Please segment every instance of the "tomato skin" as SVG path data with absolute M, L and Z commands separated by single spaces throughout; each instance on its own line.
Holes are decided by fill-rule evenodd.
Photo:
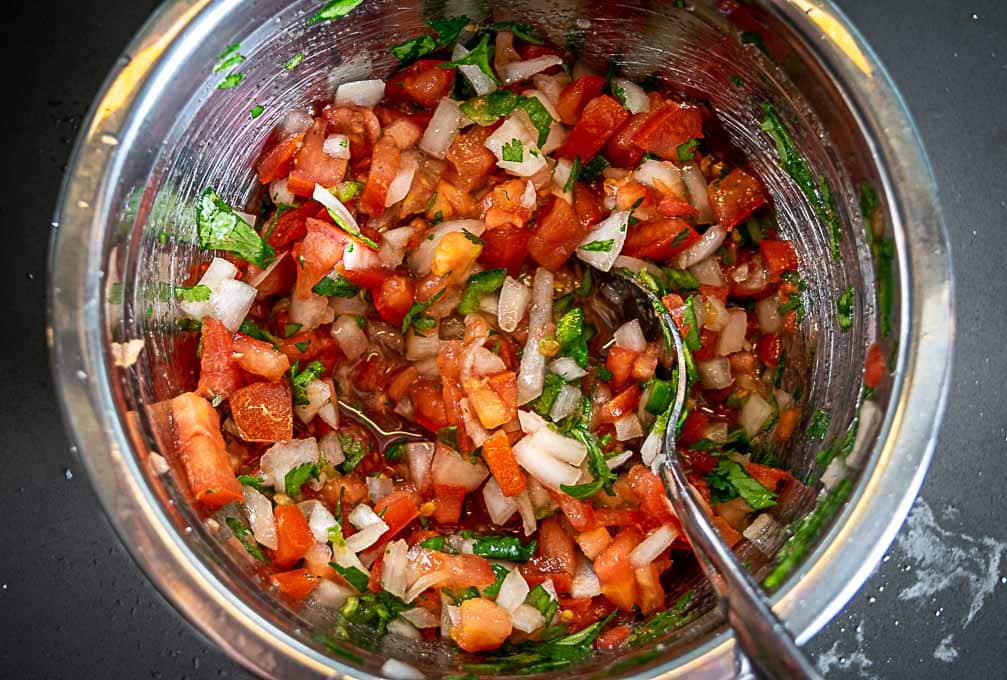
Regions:
M 638 353 L 620 346 L 614 344 L 609 350 L 606 360 L 606 368 L 611 372 L 612 376 L 610 382 L 613 389 L 618 390 L 622 389 L 629 381 L 632 371 L 633 366 L 638 356 Z
M 285 441 L 292 439 L 293 421 L 292 404 L 290 386 L 285 380 L 280 382 L 256 382 L 241 388 L 232 394 L 229 403 L 234 423 L 241 439 L 248 442 L 272 442 Z
M 375 512 L 381 514 L 382 518 L 389 527 L 380 540 L 386 541 L 395 537 L 398 533 L 419 516 L 419 511 L 413 495 L 404 491 L 396 491 L 378 501 L 374 506 Z
M 641 394 L 640 387 L 636 384 L 632 384 L 614 397 L 599 409 L 597 417 L 598 421 L 602 423 L 613 423 L 623 417 L 635 411 L 639 402 Z
M 630 626 L 626 625 L 619 625 L 606 630 L 597 637 L 594 644 L 597 649 L 611 649 L 621 646 L 628 638 L 631 632 Z
M 579 157 L 582 163 L 589 161 L 604 145 L 630 115 L 615 99 L 606 95 L 600 95 L 589 102 L 561 147 L 555 152 L 558 157 L 572 159 Z
M 211 511 L 243 497 L 243 491 L 235 476 L 220 428 L 219 415 L 209 402 L 191 391 L 177 396 L 171 402 L 172 423 L 176 448 L 179 452 L 189 485 L 196 502 Z
M 581 224 L 573 207 L 563 198 L 553 197 L 549 203 L 539 211 L 536 220 L 537 226 L 528 244 L 528 249 L 531 256 L 537 263 L 551 271 L 556 271 L 564 265 L 588 231 Z
M 294 599 L 305 599 L 314 589 L 320 581 L 319 577 L 311 573 L 306 569 L 303 568 L 274 574 L 270 578 L 273 585 L 283 594 Z
M 506 434 L 503 430 L 499 430 L 483 443 L 483 458 L 500 487 L 502 494 L 511 497 L 519 495 L 527 489 L 527 481 L 512 451 Z
M 262 184 L 268 184 L 288 175 L 295 155 L 300 146 L 304 136 L 303 134 L 296 134 L 281 140 L 277 143 L 264 154 L 259 162 L 257 169 L 259 180 Z
M 468 130 L 457 134 L 446 154 L 446 159 L 454 166 L 455 176 L 451 179 L 455 185 L 463 191 L 470 192 L 482 186 L 495 167 L 497 160 L 493 153 L 485 147 L 485 141 L 492 133 L 494 128 L 475 125 Z
M 367 215 L 380 216 L 385 210 L 385 204 L 389 187 L 398 172 L 402 153 L 392 139 L 388 137 L 382 137 L 374 147 L 371 159 L 371 164 L 367 182 L 359 200 L 360 210 Z
M 705 414 L 699 411 L 690 411 L 682 427 L 678 440 L 679 445 L 686 445 L 693 444 L 704 438 L 705 431 L 709 426 L 709 417 Z
M 698 232 L 685 220 L 670 218 L 642 222 L 630 227 L 623 250 L 623 254 L 633 257 L 660 261 L 669 259 L 674 255 L 686 249 L 701 238 Z
M 465 600 L 459 608 L 460 620 L 459 625 L 451 627 L 450 636 L 462 650 L 472 653 L 497 649 L 505 642 L 512 632 L 511 618 L 506 610 L 486 598 L 479 597 Z
M 620 531 L 606 550 L 594 561 L 593 566 L 601 584 L 602 594 L 606 597 L 622 611 L 632 611 L 637 599 L 637 587 L 633 569 L 629 559 L 630 553 L 641 541 L 643 537 L 639 530 L 634 527 L 628 527 Z
M 455 70 L 438 68 L 446 61 L 440 60 L 422 59 L 401 70 L 386 81 L 386 97 L 394 101 L 411 102 L 426 108 L 435 108 L 441 98 L 449 95 L 454 82 Z
M 760 252 L 768 274 L 771 280 L 778 281 L 784 271 L 797 271 L 798 267 L 797 256 L 791 241 L 764 239 L 759 242 Z
M 394 275 L 385 279 L 374 298 L 375 307 L 383 320 L 396 327 L 400 327 L 405 316 L 414 302 L 415 287 L 413 281 L 410 277 L 402 275 Z
M 774 366 L 778 365 L 781 354 L 781 339 L 777 333 L 766 333 L 761 336 L 757 342 L 756 347 L 756 354 L 761 361 L 768 366 Z
M 520 272 L 522 266 L 528 255 L 529 242 L 533 233 L 527 229 L 508 227 L 499 227 L 485 231 L 481 237 L 484 242 L 484 246 L 479 256 L 478 261 L 488 268 L 505 268 L 511 276 L 516 277 Z
M 433 380 L 419 380 L 410 387 L 409 393 L 415 409 L 415 416 L 418 423 L 428 430 L 435 433 L 440 429 L 449 425 L 441 390 Z
M 613 166 L 623 168 L 633 168 L 639 163 L 643 156 L 644 150 L 632 142 L 633 138 L 643 125 L 649 120 L 650 114 L 646 112 L 632 115 L 620 126 L 606 143 L 602 154 Z
M 583 183 L 577 182 L 574 188 L 575 203 L 574 208 L 579 224 L 585 232 L 589 231 L 588 227 L 596 224 L 609 214 L 604 208 L 601 199 Z
M 875 342 L 868 348 L 866 356 L 863 381 L 865 386 L 870 389 L 876 389 L 883 378 L 886 370 L 880 344 Z
M 434 483 L 435 509 L 433 516 L 434 521 L 443 525 L 455 525 L 459 522 L 466 493 L 466 488 L 462 486 L 449 485 Z
M 327 132 L 328 122 L 323 118 L 315 121 L 311 129 L 306 133 L 301 147 L 294 160 L 294 166 L 288 177 L 288 189 L 297 196 L 311 197 L 315 183 L 327 188 L 338 185 L 344 178 L 347 167 L 347 160 L 333 158 L 324 152 L 323 147 Z
M 208 398 L 226 398 L 243 384 L 242 377 L 233 359 L 233 343 L 231 334 L 219 320 L 207 316 L 203 322 L 201 333 L 202 341 L 202 352 L 200 362 L 199 385 L 197 391 L 199 395 Z
M 306 220 L 317 215 L 322 206 L 316 202 L 310 200 L 294 208 L 283 212 L 275 221 L 272 231 L 266 241 L 277 251 L 281 250 L 290 244 L 303 238 L 306 233 Z
M 242 333 L 236 333 L 233 338 L 232 345 L 233 356 L 237 356 L 235 360 L 242 370 L 265 378 L 274 382 L 282 380 L 290 366 L 289 359 L 281 353 L 270 343 L 252 338 Z
M 573 125 L 577 122 L 588 103 L 601 94 L 605 84 L 605 80 L 602 76 L 585 75 L 572 82 L 561 91 L 557 100 L 555 108 L 562 122 L 567 125 Z
M 727 176 L 711 183 L 709 187 L 709 195 L 710 205 L 719 224 L 729 232 L 738 224 L 746 219 L 757 210 L 768 203 L 768 196 L 758 179 L 741 168 L 735 168 Z
M 644 151 L 652 153 L 666 160 L 678 161 L 678 146 L 694 138 L 703 138 L 702 119 L 699 109 L 691 107 L 684 107 L 674 102 L 666 102 L 664 106 L 650 113 L 646 122 L 642 124 L 633 137 L 633 143 Z
M 659 214 L 665 217 L 696 217 L 700 213 L 692 205 L 683 199 L 673 194 L 669 194 L 661 198 L 658 203 L 657 210 Z
M 350 241 L 343 232 L 325 222 L 309 217 L 306 221 L 307 233 L 303 240 L 295 246 L 292 252 L 295 261 L 298 265 L 294 294 L 302 300 L 310 297 L 314 286 L 331 272 L 336 263 L 341 260 L 346 246 Z
M 314 545 L 315 540 L 307 521 L 300 509 L 295 505 L 279 505 L 273 510 L 276 523 L 278 547 L 274 553 L 273 563 L 280 568 L 287 568 L 293 565 L 302 558 L 309 548 Z

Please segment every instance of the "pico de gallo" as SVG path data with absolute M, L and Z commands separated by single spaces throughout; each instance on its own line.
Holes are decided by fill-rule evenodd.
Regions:
M 234 209 L 208 187 L 197 202 L 199 245 L 218 255 L 194 272 L 179 304 L 198 334 L 198 386 L 170 402 L 178 459 L 197 507 L 216 515 L 287 601 L 335 609 L 346 622 L 412 638 L 440 638 L 466 652 L 490 656 L 562 640 L 566 650 L 619 647 L 647 636 L 647 617 L 670 609 L 680 594 L 675 566 L 693 558 L 655 468 L 665 428 L 678 427 L 678 454 L 724 540 L 733 547 L 767 523 L 780 495 L 801 486 L 774 456 L 802 420 L 800 399 L 780 388 L 787 341 L 802 319 L 802 288 L 794 246 L 777 234 L 770 197 L 757 176 L 717 132 L 709 106 L 665 86 L 651 87 L 589 70 L 521 24 L 476 25 L 463 18 L 432 23 L 433 32 L 389 48 L 403 64 L 387 79 L 342 83 L 329 100 L 285 114 L 254 166 L 262 190 L 256 216 Z M 612 274 L 626 270 L 658 294 L 684 337 L 688 375 L 677 375 L 673 350 L 636 318 L 629 318 Z M 370 431 L 340 412 L 339 403 L 353 406 L 386 431 L 407 430 L 423 436 L 380 447 Z M 685 415 L 678 423 L 668 423 L 678 380 L 689 384 Z M 542 651 L 543 668 L 560 667 Z

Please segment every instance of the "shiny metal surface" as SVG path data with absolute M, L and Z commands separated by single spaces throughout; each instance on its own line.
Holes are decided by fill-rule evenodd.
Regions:
M 246 560 L 188 509 L 184 483 L 150 472 L 149 453 L 171 452 L 171 439 L 157 404 L 181 389 L 187 375 L 174 361 L 173 304 L 159 293 L 163 284 L 181 281 L 197 257 L 190 200 L 208 184 L 235 205 L 247 202 L 254 184 L 250 168 L 266 136 L 288 108 L 327 97 L 337 83 L 390 72 L 392 60 L 383 47 L 420 31 L 423 17 L 463 13 L 482 19 L 490 6 L 462 0 L 418 6 L 370 0 L 341 22 L 311 27 L 304 22 L 315 2 L 181 0 L 165 4 L 130 45 L 93 105 L 69 166 L 57 215 L 50 266 L 48 335 L 63 411 L 100 498 L 124 542 L 156 585 L 194 624 L 250 669 L 268 677 L 375 677 L 386 654 L 446 673 L 448 659 L 438 648 L 413 648 L 393 639 L 381 655 L 358 649 L 353 660 L 331 655 L 311 638 L 310 619 L 268 598 Z M 851 25 L 827 1 L 775 0 L 761 3 L 766 30 L 786 51 L 778 66 L 738 42 L 719 14 L 702 3 L 689 13 L 662 2 L 500 3 L 493 18 L 529 20 L 561 43 L 569 29 L 583 33 L 585 58 L 601 67 L 611 54 L 619 54 L 623 72 L 634 78 L 654 71 L 711 100 L 722 128 L 763 176 L 780 210 L 781 232 L 798 241 L 803 276 L 809 280 L 808 315 L 784 380 L 807 385 L 808 412 L 825 405 L 833 412 L 832 436 L 840 432 L 855 415 L 865 348 L 878 337 L 878 316 L 872 304 L 862 304 L 850 333 L 838 333 L 831 314 L 836 293 L 852 285 L 863 301 L 875 281 L 856 204 L 854 183 L 864 178 L 878 187 L 887 229 L 896 246 L 895 378 L 880 387 L 876 398 L 885 413 L 845 506 L 789 580 L 773 596 L 774 610 L 802 643 L 841 608 L 877 563 L 909 509 L 928 465 L 946 394 L 953 331 L 952 278 L 934 183 L 911 121 L 884 70 Z M 732 673 L 731 637 L 712 610 L 666 641 L 634 650 L 635 667 L 613 668 L 624 659 L 604 657 L 590 661 L 592 672 L 670 677 L 724 677 Z M 844 229 L 840 261 L 827 258 L 828 232 L 777 166 L 768 139 L 758 133 L 757 102 L 769 99 L 794 126 L 795 140 L 817 171 L 829 178 Z M 240 40 L 246 80 L 234 90 L 216 90 L 221 75 L 211 74 L 217 53 Z M 111 362 L 109 342 L 142 336 L 147 344 L 136 367 L 122 370 Z M 815 449 L 807 443 L 785 452 L 800 473 L 812 470 Z M 282 63 L 302 50 L 308 58 L 295 72 L 285 72 Z M 793 517 L 808 511 L 811 499 L 785 509 Z M 266 106 L 263 115 L 251 122 L 247 112 L 255 102 Z M 742 76 L 743 88 L 730 86 L 735 72 Z

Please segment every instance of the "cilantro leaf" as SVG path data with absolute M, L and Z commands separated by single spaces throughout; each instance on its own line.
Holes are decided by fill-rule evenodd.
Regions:
M 242 545 L 251 556 L 259 561 L 268 564 L 269 560 L 261 550 L 255 540 L 251 530 L 237 517 L 228 517 L 225 521 L 228 526 Z
M 462 531 L 463 537 L 473 539 L 472 549 L 474 554 L 491 559 L 496 559 L 515 562 L 526 562 L 533 556 L 538 542 L 534 540 L 522 545 L 521 540 L 514 536 L 479 535 L 466 531 Z
M 319 11 L 308 20 L 308 24 L 310 25 L 324 21 L 329 21 L 341 18 L 349 13 L 363 2 L 363 0 L 329 0 Z
M 322 363 L 318 361 L 314 361 L 308 364 L 303 370 L 299 370 L 299 361 L 295 361 L 290 370 L 290 379 L 293 395 L 293 403 L 296 405 L 307 405 L 309 402 L 306 395 L 306 388 L 311 381 L 316 379 L 324 372 L 324 367 Z
M 354 587 L 358 591 L 362 593 L 367 592 L 369 579 L 368 575 L 363 572 L 359 569 L 355 567 L 345 567 L 333 562 L 329 562 L 330 566 L 334 569 Z
M 566 383 L 557 375 L 550 372 L 546 374 L 544 382 L 543 390 L 539 397 L 532 403 L 531 407 L 535 412 L 544 417 L 547 417 L 557 397 L 560 390 Z
M 692 161 L 695 157 L 695 150 L 699 143 L 698 139 L 693 138 L 682 144 L 678 145 L 676 149 L 678 158 L 680 162 L 687 162 Z
M 256 323 L 246 318 L 239 328 L 240 332 L 253 338 L 274 344 L 275 345 L 279 344 L 279 339 L 271 333 L 255 324 Z
M 234 254 L 244 260 L 262 268 L 266 267 L 275 254 L 271 246 L 263 240 L 255 230 L 240 217 L 217 194 L 213 188 L 207 187 L 197 201 L 196 211 L 199 245 L 203 250 L 223 250 Z
M 594 251 L 603 252 L 610 252 L 614 244 L 614 239 L 607 239 L 605 240 L 598 240 L 590 242 L 577 247 L 581 250 L 590 252 Z
M 540 147 L 545 144 L 550 132 L 551 126 L 554 121 L 551 115 L 540 100 L 536 97 L 528 97 L 522 96 L 518 102 L 517 106 L 524 110 L 537 130 L 538 134 L 537 145 Z
M 509 162 L 521 162 L 523 159 L 523 146 L 522 141 L 516 138 L 502 145 L 502 160 Z
M 510 90 L 499 89 L 485 95 L 481 95 L 463 102 L 460 106 L 461 111 L 470 119 L 477 124 L 483 127 L 491 125 L 500 118 L 512 112 L 524 97 Z
M 486 26 L 484 30 L 495 31 L 503 31 L 508 30 L 512 32 L 516 38 L 528 43 L 538 45 L 544 45 L 543 39 L 536 33 L 534 28 L 525 23 L 513 21 L 501 21 Z
M 430 307 L 443 295 L 445 288 L 435 294 L 425 302 L 414 302 L 405 316 L 402 323 L 401 331 L 404 335 L 411 326 L 415 326 L 415 321 L 422 317 L 426 311 Z
M 776 502 L 776 494 L 765 487 L 756 480 L 737 462 L 730 460 L 721 460 L 715 469 L 707 478 L 712 492 L 717 491 L 713 496 L 713 503 L 723 502 L 737 496 L 741 496 L 752 508 L 758 510 L 774 506 Z
M 441 20 L 431 20 L 426 23 L 437 35 L 426 34 L 409 39 L 388 48 L 389 52 L 403 64 L 411 62 L 455 42 L 462 30 L 470 21 L 468 17 L 462 16 Z
M 811 422 L 807 429 L 807 435 L 810 440 L 824 440 L 830 425 L 831 417 L 829 413 L 820 409 L 813 414 Z
M 503 581 L 509 573 L 509 570 L 505 567 L 499 564 L 493 564 L 492 567 L 493 571 L 496 576 L 496 581 L 483 589 L 483 594 L 487 596 L 494 596 L 498 594 Z
M 288 71 L 292 71 L 305 60 L 305 55 L 302 51 L 289 59 L 284 65 L 284 69 Z
M 464 65 L 473 65 L 478 66 L 481 71 L 495 83 L 500 84 L 499 80 L 493 71 L 490 62 L 491 55 L 490 54 L 489 42 L 490 38 L 489 34 L 484 34 L 475 48 L 473 48 L 470 52 L 460 59 L 449 62 L 439 65 L 441 69 L 454 68 Z
M 315 463 L 306 462 L 288 471 L 284 478 L 284 485 L 286 495 L 295 500 L 300 497 L 301 491 L 301 487 L 311 478 L 318 478 L 319 472 L 319 466 Z
M 526 596 L 526 603 L 538 610 L 544 617 L 546 624 L 550 623 L 558 608 L 559 604 L 558 600 L 554 600 L 546 589 L 541 584 L 537 584 Z
M 250 118 L 253 119 L 257 118 L 263 113 L 265 109 L 262 105 L 256 104 L 250 110 Z
M 838 321 L 840 329 L 845 332 L 850 330 L 853 324 L 853 312 L 855 295 L 852 285 L 843 292 L 837 300 L 837 305 Z
M 176 295 L 186 302 L 204 302 L 209 300 L 212 292 L 210 288 L 205 285 L 199 284 L 192 287 L 175 287 Z
M 581 173 L 581 163 L 580 156 L 576 155 L 573 160 L 570 173 L 562 188 L 562 192 L 569 192 L 573 190 L 578 179 Z
M 334 272 L 329 275 L 321 279 L 312 289 L 315 294 L 327 297 L 333 297 L 352 298 L 359 292 L 360 288 L 352 283 L 347 279 L 338 273 Z
M 367 448 L 364 442 L 346 433 L 337 433 L 337 437 L 339 441 L 343 451 L 345 459 L 340 465 L 340 469 L 344 474 L 348 474 L 354 470 L 367 454 Z
M 557 323 L 556 337 L 560 346 L 559 350 L 561 354 L 572 357 L 582 369 L 587 367 L 587 335 L 584 320 L 584 313 L 582 308 L 573 308 L 564 314 Z
M 218 84 L 217 89 L 224 90 L 233 89 L 243 81 L 245 77 L 244 73 L 237 72 L 233 72 L 229 74 Z
M 251 475 L 238 475 L 237 479 L 240 484 L 244 486 L 249 486 L 261 493 L 271 493 L 274 491 L 269 487 L 265 487 L 265 480 L 260 477 Z
M 491 294 L 501 287 L 507 275 L 507 269 L 499 268 L 480 272 L 469 277 L 460 302 L 457 309 L 459 314 L 467 315 L 475 312 L 478 308 L 480 299 L 485 295 Z
M 608 468 L 607 462 L 599 439 L 585 428 L 577 428 L 571 431 L 573 437 L 585 445 L 588 451 L 588 469 L 594 478 L 594 482 L 598 482 L 608 495 L 614 495 L 613 484 L 617 478 L 616 474 Z
M 610 164 L 601 154 L 597 154 L 588 162 L 581 167 L 580 176 L 581 181 L 590 183 L 600 177 L 602 173 Z

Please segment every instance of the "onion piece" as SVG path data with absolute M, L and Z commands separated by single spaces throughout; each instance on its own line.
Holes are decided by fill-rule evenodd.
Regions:
M 232 279 L 237 275 L 238 270 L 233 264 L 220 257 L 214 257 L 207 269 L 200 279 L 197 285 L 207 286 L 211 291 L 211 299 L 204 301 L 183 301 L 178 304 L 186 317 L 202 321 L 204 317 L 213 313 L 212 300 L 212 295 L 224 281 Z
M 496 604 L 509 612 L 512 612 L 524 603 L 530 591 L 530 587 L 526 580 L 519 569 L 515 568 L 510 571 L 502 582 L 496 600 Z
M 408 258 L 409 264 L 414 273 L 421 277 L 430 273 L 435 250 L 440 241 L 447 233 L 460 232 L 464 229 L 476 236 L 480 236 L 485 230 L 485 224 L 482 220 L 464 219 L 443 222 L 430 231 L 416 248 L 410 254 Z
M 714 254 L 723 243 L 726 237 L 726 231 L 717 224 L 707 229 L 699 240 L 680 253 L 673 257 L 673 264 L 675 268 L 686 269 Z
M 559 96 L 563 89 L 570 81 L 569 77 L 564 73 L 553 75 L 540 74 L 535 75 L 532 80 L 536 89 L 540 92 L 554 105 L 558 100 Z
M 553 293 L 554 275 L 548 270 L 541 266 L 535 273 L 532 294 L 532 305 L 529 317 L 529 332 L 521 360 L 519 373 L 517 377 L 519 405 L 527 403 L 540 395 L 544 386 L 545 370 L 545 358 L 539 350 L 539 342 L 544 335 L 546 324 L 552 321 Z
M 392 479 L 383 475 L 379 476 L 368 476 L 366 480 L 369 499 L 373 502 L 377 502 L 394 492 L 394 484 Z
M 329 529 L 337 523 L 332 513 L 326 508 L 324 504 L 317 500 L 310 500 L 299 503 L 298 506 L 302 513 L 307 519 L 313 535 L 318 543 L 327 544 L 329 540 L 328 533 Z
M 752 393 L 748 398 L 742 408 L 738 418 L 738 422 L 745 430 L 749 438 L 753 437 L 760 432 L 773 414 L 774 409 L 768 402 L 756 393 Z
M 423 680 L 426 676 L 420 671 L 414 667 L 404 662 L 394 658 L 388 658 L 383 664 L 380 670 L 381 676 L 393 680 Z
M 350 552 L 358 553 L 375 544 L 388 529 L 388 526 L 381 520 L 379 524 L 375 524 L 369 525 L 345 539 L 345 546 Z
M 504 85 L 508 85 L 528 79 L 535 75 L 552 67 L 563 63 L 562 59 L 556 55 L 545 55 L 522 61 L 514 62 L 503 66 L 499 69 L 499 75 Z
M 349 137 L 343 134 L 334 134 L 327 136 L 323 143 L 323 152 L 327 155 L 333 158 L 347 160 L 351 158 Z
M 440 377 L 439 370 L 437 366 L 436 357 L 431 357 L 415 362 L 414 365 L 418 371 L 420 377 L 425 378 L 436 379 Z
M 335 296 L 329 299 L 330 306 L 334 313 L 338 315 L 349 314 L 360 315 L 365 314 L 368 310 L 367 303 L 358 296 L 355 296 L 347 298 Z
M 269 499 L 252 487 L 248 486 L 242 486 L 243 498 L 245 512 L 252 532 L 257 542 L 271 549 L 276 549 L 278 545 L 278 539 L 272 504 Z
M 419 143 L 419 149 L 435 158 L 444 159 L 457 133 L 461 126 L 463 116 L 457 102 L 445 97 L 441 99 Z
M 525 536 L 531 536 L 537 529 L 537 519 L 534 506 L 531 501 L 529 492 L 527 490 L 513 498 L 517 501 L 518 511 L 522 520 L 522 526 Z M 549 501 L 553 502 L 550 496 Z
M 350 361 L 354 361 L 364 354 L 368 348 L 368 339 L 358 324 L 356 317 L 344 315 L 337 318 L 331 327 L 331 335 L 335 338 L 343 352 Z
M 289 190 L 288 184 L 288 180 L 285 176 L 270 183 L 269 190 L 270 197 L 275 205 L 285 204 L 290 205 L 294 203 L 296 199 L 295 195 Z
M 646 112 L 650 111 L 650 102 L 647 93 L 637 84 L 627 79 L 621 78 L 617 78 L 612 80 L 612 89 L 613 93 L 617 93 L 621 90 L 621 97 L 627 110 L 634 114 Z
M 645 351 L 647 347 L 647 342 L 638 319 L 634 319 L 625 323 L 616 330 L 614 334 L 614 338 L 617 346 L 639 353 Z
M 344 83 L 339 85 L 335 94 L 335 101 L 336 105 L 351 104 L 366 107 L 374 107 L 384 98 L 385 90 L 385 81 L 378 79 Z
M 721 331 L 728 323 L 730 316 L 727 308 L 723 301 L 713 295 L 705 299 L 706 317 L 704 323 L 704 327 L 710 330 Z
M 285 113 L 280 122 L 277 131 L 278 138 L 283 139 L 306 131 L 313 125 L 314 121 L 313 117 L 304 109 L 291 109 Z
M 428 442 L 415 442 L 406 444 L 405 451 L 411 480 L 419 492 L 424 492 L 430 487 L 430 473 L 435 450 L 435 444 Z
M 756 302 L 755 307 L 756 314 L 760 329 L 764 333 L 775 333 L 782 327 L 782 321 L 778 309 L 779 304 L 775 296 L 772 296 L 762 299 Z
M 685 186 L 679 168 L 670 162 L 648 159 L 643 161 L 633 174 L 637 181 L 662 193 L 671 192 L 679 197 L 684 198 L 686 194 Z
M 231 332 L 237 331 L 253 303 L 258 292 L 255 288 L 243 282 L 232 279 L 225 279 L 219 283 L 216 290 L 211 293 L 210 301 L 212 310 L 212 316 L 220 321 Z
M 522 120 L 522 116 L 527 120 L 527 114 L 519 110 L 511 115 L 484 141 L 484 146 L 492 152 L 498 160 L 496 165 L 512 174 L 522 177 L 531 177 L 546 167 L 546 161 L 537 144 L 535 138 L 529 128 Z M 506 160 L 504 148 L 512 150 L 516 147 L 520 160 Z
M 558 422 L 576 411 L 581 399 L 581 390 L 571 385 L 563 385 L 560 389 L 550 409 L 549 416 L 554 422 Z
M 542 613 L 537 609 L 527 604 L 520 604 L 511 614 L 512 626 L 514 630 L 526 633 L 530 633 L 545 626 L 546 622 Z
M 648 466 L 652 466 L 663 449 L 663 432 L 659 432 L 654 427 L 648 434 L 640 450 L 641 458 L 644 465 Z
M 392 206 L 404 199 L 409 192 L 418 166 L 418 161 L 414 158 L 403 158 L 399 168 L 395 176 L 389 185 L 385 204 L 386 208 Z
M 433 628 L 440 625 L 439 619 L 428 609 L 421 607 L 416 607 L 401 612 L 400 616 L 408 621 L 418 628 Z
M 591 562 L 582 556 L 578 561 L 577 571 L 574 576 L 571 587 L 571 597 L 579 599 L 582 598 L 591 598 L 602 594 L 600 581 L 594 571 Z
M 709 257 L 693 265 L 689 268 L 689 272 L 695 277 L 700 284 L 718 287 L 725 285 L 725 279 L 722 270 L 718 261 L 715 257 Z
M 497 89 L 497 83 L 477 65 L 469 64 L 464 64 L 456 68 L 469 81 L 477 95 L 485 95 Z M 471 52 L 459 42 L 455 44 L 452 53 L 452 61 L 459 61 Z
M 412 228 L 407 226 L 389 230 L 383 233 L 378 255 L 382 267 L 388 269 L 393 269 L 397 267 L 402 263 L 406 246 L 409 240 L 413 236 L 414 232 Z
M 733 308 L 728 310 L 728 321 L 718 336 L 716 349 L 719 356 L 725 356 L 743 350 L 747 328 L 747 314 L 743 309 Z
M 630 554 L 630 564 L 634 569 L 648 566 L 667 549 L 670 547 L 679 534 L 678 530 L 670 524 L 663 524 L 634 548 Z
M 557 161 L 552 174 L 552 179 L 553 185 L 552 194 L 572 204 L 573 202 L 573 194 L 572 190 L 564 190 L 568 183 L 573 167 L 571 161 L 562 158 Z
M 334 220 L 345 230 L 350 233 L 359 233 L 360 229 L 355 219 L 342 202 L 329 191 L 320 185 L 316 183 L 312 193 L 312 198 L 316 201 L 320 203 L 329 210 Z
M 499 327 L 504 331 L 509 333 L 514 331 L 526 312 L 531 298 L 531 291 L 528 287 L 507 275 L 500 291 L 497 314 Z
M 826 469 L 821 476 L 820 481 L 826 490 L 831 490 L 847 477 L 848 471 L 845 461 L 842 457 L 836 456 L 830 462 Z
M 449 577 L 449 572 L 443 570 L 439 570 L 424 575 L 418 578 L 409 589 L 402 599 L 408 604 L 415 600 L 422 592 L 430 588 L 438 585 Z
M 321 578 L 312 593 L 312 599 L 320 605 L 328 608 L 337 609 L 342 607 L 350 597 L 356 594 L 356 591 L 346 586 Z
M 572 465 L 580 465 L 588 455 L 587 447 L 579 441 L 563 435 L 551 428 L 546 427 L 538 430 L 532 435 L 534 446 L 551 457 Z
M 580 378 L 587 374 L 586 370 L 580 367 L 574 359 L 569 357 L 562 357 L 555 360 L 549 364 L 549 371 L 569 382 Z
M 497 525 L 503 525 L 511 518 L 518 509 L 517 502 L 511 497 L 504 496 L 495 478 L 491 477 L 482 488 L 482 494 L 485 506 L 492 522 Z
M 644 433 L 639 419 L 636 413 L 629 413 L 615 422 L 616 439 L 621 442 L 626 441 L 643 436 Z
M 696 367 L 702 384 L 705 388 L 719 390 L 727 387 L 734 381 L 731 373 L 729 360 L 724 357 L 719 357 L 708 361 L 697 362 Z
M 381 585 L 385 590 L 400 598 L 406 594 L 409 565 L 407 554 L 409 547 L 405 540 L 399 539 L 388 544 L 385 548 L 382 564 Z
M 315 417 L 323 405 L 330 401 L 332 394 L 330 386 L 322 380 L 314 379 L 309 382 L 305 387 L 305 396 L 308 400 L 308 404 L 299 404 L 294 406 L 294 411 L 298 418 L 302 423 L 307 424 Z
M 621 211 L 615 211 L 593 228 L 577 247 L 576 254 L 581 260 L 605 272 L 610 270 L 621 252 L 624 245 L 628 227 L 628 221 L 631 214 L 630 209 Z M 605 250 L 585 250 L 583 247 L 593 243 L 600 243 L 609 247 Z M 609 240 L 612 244 L 606 244 Z
M 308 298 L 301 298 L 294 295 L 290 297 L 289 316 L 289 323 L 298 324 L 301 330 L 312 330 L 323 324 L 331 323 L 334 317 L 334 313 L 331 309 L 327 298 L 310 292 Z
M 773 555 L 783 533 L 783 527 L 768 513 L 762 513 L 756 517 L 752 523 L 743 530 L 742 535 L 758 549 L 766 555 Z
M 707 181 L 697 164 L 689 164 L 682 168 L 682 176 L 689 195 L 690 204 L 700 213 L 697 217 L 697 224 L 703 224 L 712 223 L 713 213 L 709 202 Z
M 526 436 L 513 446 L 513 452 L 520 465 L 533 477 L 543 485 L 554 490 L 559 490 L 562 485 L 573 485 L 578 483 L 581 475 L 581 470 L 565 463 L 547 454 L 536 446 L 532 440 L 532 436 Z
M 615 470 L 631 459 L 634 454 L 633 450 L 626 450 L 626 451 L 606 459 L 606 465 L 611 470 Z
M 466 433 L 476 447 L 481 447 L 490 436 L 487 430 L 484 428 L 476 415 L 467 398 L 462 398 L 459 402 L 459 408 L 462 418 L 464 429 Z
M 411 331 L 406 340 L 406 358 L 410 361 L 416 361 L 428 358 L 436 357 L 439 351 L 441 342 L 440 338 L 434 333 L 428 336 L 424 336 Z
M 548 426 L 548 422 L 536 413 L 529 411 L 518 410 L 518 418 L 522 431 L 528 434 L 534 433 L 538 430 Z
M 506 370 L 506 365 L 500 357 L 484 347 L 477 346 L 472 349 L 472 363 L 471 374 L 477 376 L 487 375 Z
M 410 623 L 401 617 L 397 617 L 388 622 L 387 627 L 387 632 L 391 634 L 396 634 L 409 639 L 418 640 L 422 637 L 419 631 Z
M 338 465 L 345 461 L 345 456 L 336 432 L 329 432 L 322 437 L 318 442 L 321 457 L 329 464 L 334 465 Z
M 441 443 L 436 448 L 431 467 L 432 483 L 464 487 L 468 493 L 476 490 L 486 479 L 489 475 L 489 469 L 479 461 L 474 463 L 463 457 L 455 450 Z
M 371 571 L 362 563 L 356 553 L 347 546 L 345 541 L 340 541 L 332 544 L 333 556 L 333 562 L 345 568 L 355 568 L 369 576 Z
M 859 412 L 859 423 L 852 452 L 846 456 L 846 464 L 851 467 L 859 467 L 869 450 L 868 444 L 869 438 L 873 436 L 876 428 L 882 419 L 883 413 L 874 401 L 867 400 L 862 403 Z
M 288 472 L 298 466 L 307 463 L 317 463 L 319 459 L 319 447 L 314 437 L 283 442 L 279 442 L 270 447 L 262 456 L 259 464 L 265 481 L 270 484 L 278 491 L 283 491 L 285 487 L 285 477 Z

